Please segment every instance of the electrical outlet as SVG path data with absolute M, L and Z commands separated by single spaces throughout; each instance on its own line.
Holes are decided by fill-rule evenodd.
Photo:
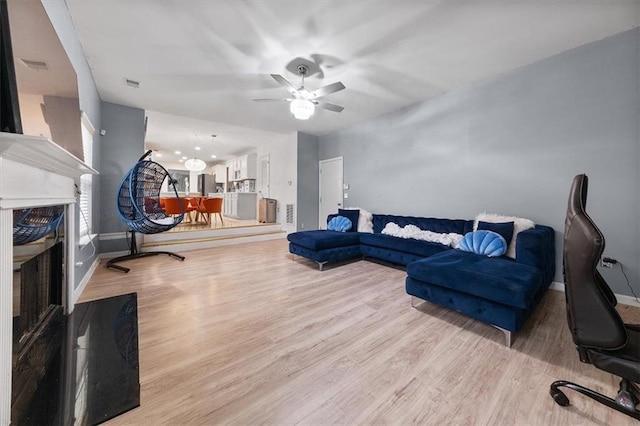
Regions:
M 610 257 L 604 256 L 602 256 L 601 261 L 601 266 L 605 268 L 613 268 L 614 265 L 618 263 L 617 260 Z

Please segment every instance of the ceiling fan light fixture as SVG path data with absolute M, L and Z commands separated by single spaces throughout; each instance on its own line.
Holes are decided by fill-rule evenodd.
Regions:
M 184 164 L 187 169 L 191 171 L 201 171 L 205 169 L 206 168 L 206 164 L 204 161 L 197 158 L 192 158 L 187 160 L 186 160 Z
M 314 104 L 310 101 L 305 99 L 294 99 L 290 105 L 290 110 L 293 115 L 296 119 L 302 120 L 306 120 L 310 118 L 314 114 L 315 108 Z

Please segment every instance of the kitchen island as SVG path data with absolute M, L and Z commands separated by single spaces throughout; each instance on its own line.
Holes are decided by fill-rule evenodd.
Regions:
M 223 215 L 226 216 L 239 219 L 256 219 L 257 193 L 253 192 L 228 192 L 224 193 L 208 193 L 209 197 L 223 197 Z

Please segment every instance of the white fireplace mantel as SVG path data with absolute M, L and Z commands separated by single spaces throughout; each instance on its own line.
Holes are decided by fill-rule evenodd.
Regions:
M 0 132 L 0 425 L 10 424 L 11 399 L 12 349 L 13 294 L 13 210 L 17 209 L 42 206 L 65 205 L 65 286 L 63 290 L 63 300 L 65 312 L 73 311 L 72 297 L 74 282 L 75 248 L 75 213 L 76 191 L 75 182 L 82 174 L 98 174 L 95 170 L 57 144 L 45 138 Z

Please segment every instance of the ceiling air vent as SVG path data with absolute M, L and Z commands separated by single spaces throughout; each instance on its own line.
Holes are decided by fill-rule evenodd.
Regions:
M 29 68 L 36 70 L 48 70 L 48 66 L 46 62 L 38 60 L 31 60 L 20 58 L 19 58 L 22 63 Z
M 136 89 L 140 87 L 140 82 L 133 80 L 125 78 L 124 81 L 124 83 L 128 86 Z

